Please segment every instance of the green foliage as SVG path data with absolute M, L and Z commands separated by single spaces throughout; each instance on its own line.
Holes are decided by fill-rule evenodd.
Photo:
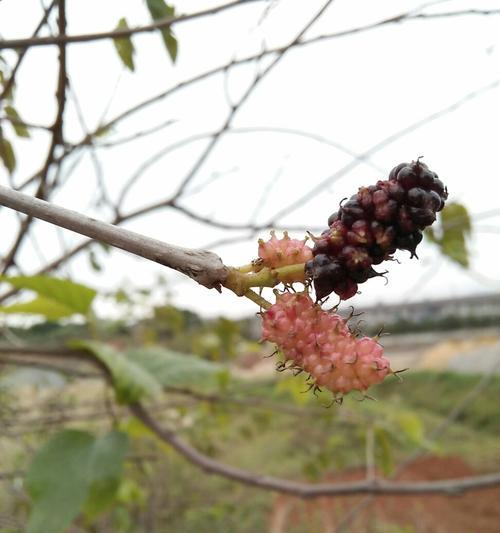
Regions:
M 389 475 L 394 469 L 394 456 L 390 433 L 386 428 L 381 425 L 377 425 L 374 427 L 375 447 L 375 456 L 378 464 L 385 475 Z
M 114 38 L 113 41 L 114 45 L 119 56 L 123 63 L 129 70 L 134 71 L 135 67 L 133 57 L 135 50 L 134 46 L 130 37 Z M 128 25 L 126 19 L 122 17 L 119 21 L 115 29 L 128 29 Z
M 71 342 L 69 346 L 79 349 L 84 349 L 90 352 L 107 367 L 111 375 L 118 402 L 127 404 L 136 402 L 147 396 L 158 394 L 161 389 L 160 383 L 154 375 L 110 346 L 100 342 L 80 340 Z
M 97 357 L 107 368 L 111 374 L 117 398 L 120 403 L 134 403 L 148 396 L 159 394 L 162 388 L 209 384 L 216 386 L 218 382 L 218 375 L 224 371 L 224 366 L 203 360 L 195 356 L 177 353 L 159 348 L 139 348 L 124 352 L 119 352 L 109 345 L 95 341 L 78 340 L 70 343 L 71 347 L 87 350 Z
M 26 479 L 26 484 L 33 503 L 27 529 L 27 533 L 56 533 L 63 532 L 78 514 L 86 500 L 88 512 L 92 515 L 96 515 L 107 507 L 113 500 L 119 484 L 124 457 L 127 450 L 127 438 L 124 434 L 113 432 L 98 439 L 85 431 L 67 430 L 57 434 L 38 451 L 29 468 Z
M 34 299 L 28 302 L 19 303 L 4 307 L 0 307 L 0 312 L 11 314 L 31 314 L 44 316 L 47 320 L 56 321 L 70 316 L 74 314 L 74 311 L 56 301 L 43 297 L 35 297 Z
M 165 3 L 164 0 L 146 0 L 147 6 L 153 20 L 157 20 L 167 18 L 174 17 L 175 13 L 175 8 Z M 170 27 L 167 27 L 160 30 L 161 32 L 165 47 L 171 59 L 174 64 L 176 59 L 178 50 L 178 43 Z
M 128 436 L 121 432 L 114 431 L 95 440 L 92 451 L 89 463 L 90 478 L 91 482 L 87 499 L 84 510 L 86 515 L 90 518 L 96 517 L 108 508 L 114 501 L 120 486 L 120 482 L 122 475 L 123 462 L 129 447 Z
M 219 375 L 224 372 L 224 366 L 213 362 L 207 361 L 193 355 L 183 354 L 159 348 L 137 348 L 124 353 L 128 360 L 139 366 L 147 371 L 165 388 L 172 387 L 180 387 L 192 385 L 217 384 Z
M 12 106 L 5 106 L 4 110 L 7 116 L 13 119 L 12 125 L 16 134 L 20 137 L 29 138 L 30 134 L 26 126 L 23 124 L 21 119 L 16 109 Z
M 460 374 L 452 372 L 416 371 L 404 375 L 404 381 L 401 385 L 396 387 L 389 381 L 377 386 L 376 390 L 373 394 L 380 400 L 387 400 L 392 403 L 399 403 L 403 401 L 409 409 L 417 409 L 445 416 L 463 399 L 464 394 L 476 386 L 477 382 L 481 379 L 481 375 Z M 500 412 L 498 408 L 498 391 L 500 387 L 500 376 L 495 376 L 476 399 L 466 406 L 458 421 L 472 429 L 494 435 L 500 435 Z
M 90 311 L 92 302 L 96 294 L 94 290 L 84 285 L 67 280 L 40 275 L 34 276 L 17 276 L 13 277 L 1 276 L 0 280 L 8 283 L 18 289 L 25 289 L 33 291 L 38 294 L 33 300 L 4 307 L 0 307 L 0 312 L 9 313 L 19 313 L 40 314 L 51 320 L 55 320 L 77 314 L 87 315 Z
M 464 205 L 457 203 L 450 203 L 445 206 L 441 213 L 441 235 L 437 236 L 434 230 L 430 228 L 425 232 L 431 241 L 438 245 L 442 253 L 453 261 L 466 268 L 469 266 L 469 255 L 466 242 L 466 238 L 470 235 L 472 227 L 469 213 Z
M 6 169 L 11 173 L 15 170 L 16 164 L 16 158 L 11 142 L 0 134 L 0 157 Z

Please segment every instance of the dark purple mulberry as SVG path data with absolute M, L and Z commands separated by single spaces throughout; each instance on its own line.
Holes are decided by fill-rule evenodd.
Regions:
M 416 249 L 423 236 L 421 231 L 434 222 L 438 211 L 442 210 L 448 194 L 445 184 L 422 162 L 418 160 L 411 163 L 401 163 L 392 169 L 387 180 L 380 180 L 374 185 L 359 188 L 358 193 L 345 202 L 328 219 L 329 226 L 315 242 L 313 251 L 314 259 L 306 264 L 306 273 L 313 281 L 319 300 L 334 291 L 341 299 L 348 299 L 358 291 L 358 284 L 380 274 L 371 267 L 391 258 L 397 249 L 409 250 L 411 257 L 416 256 Z

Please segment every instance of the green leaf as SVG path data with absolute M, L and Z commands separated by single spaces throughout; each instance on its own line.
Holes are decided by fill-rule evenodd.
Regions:
M 13 173 L 16 166 L 16 159 L 14 151 L 11 143 L 4 137 L 0 137 L 0 158 L 5 166 L 9 173 Z
M 97 292 L 84 285 L 67 280 L 40 275 L 34 276 L 18 276 L 14 277 L 0 276 L 0 281 L 4 281 L 19 289 L 27 289 L 36 292 L 42 300 L 49 300 L 53 302 L 53 309 L 57 309 L 55 304 L 59 304 L 59 309 L 65 308 L 67 312 L 66 316 L 77 313 L 86 315 L 90 310 L 92 302 Z M 18 306 L 24 305 L 22 304 L 15 304 Z M 1 311 L 6 308 L 0 308 Z
M 37 452 L 27 473 L 26 484 L 33 503 L 27 529 L 27 533 L 56 533 L 63 532 L 77 515 L 86 500 L 88 516 L 95 516 L 107 507 L 114 499 L 120 483 L 123 463 L 128 447 L 128 437 L 120 432 L 112 432 L 97 439 L 89 433 L 75 430 L 66 430 L 56 435 Z
M 175 63 L 177 57 L 178 51 L 178 42 L 172 31 L 169 29 L 162 30 L 162 35 L 165 46 L 173 63 Z
M 394 469 L 394 461 L 389 434 L 386 429 L 380 426 L 374 428 L 376 448 L 376 456 L 382 470 L 385 475 L 389 475 Z
M 224 370 L 224 366 L 213 362 L 208 361 L 192 355 L 178 353 L 164 349 L 151 347 L 129 350 L 125 355 L 130 362 L 144 369 L 154 376 L 159 383 L 164 387 L 175 386 L 180 387 L 190 385 L 198 385 L 206 383 L 217 385 L 218 379 L 218 375 Z
M 92 519 L 108 508 L 114 502 L 120 483 L 122 476 L 123 463 L 129 448 L 128 436 L 122 432 L 114 431 L 97 439 L 93 447 L 89 463 L 90 476 L 91 482 L 88 497 L 84 509 L 88 518 Z
M 472 227 L 470 216 L 465 206 L 458 203 L 448 203 L 440 214 L 441 228 L 441 236 L 437 237 L 435 232 L 431 230 L 426 231 L 427 237 L 438 246 L 443 254 L 462 266 L 466 268 L 469 266 L 469 255 L 467 247 L 466 238 L 470 235 Z
M 421 418 L 415 414 L 410 412 L 405 412 L 397 415 L 396 419 L 401 429 L 410 442 L 419 445 L 423 443 L 424 439 L 424 429 Z
M 102 267 L 97 258 L 97 255 L 93 249 L 92 248 L 89 252 L 88 257 L 90 265 L 94 271 L 98 272 L 102 272 Z
M 146 1 L 149 12 L 154 20 L 170 17 L 173 17 L 175 14 L 175 7 L 166 4 L 164 0 L 148 0 Z
M 113 131 L 113 130 L 112 126 L 109 126 L 105 125 L 103 126 L 98 128 L 94 134 L 95 137 L 103 137 L 107 135 Z M 101 244 L 101 246 L 105 249 L 109 248 L 109 245 L 108 245 L 104 243 L 97 242 L 97 244 Z
M 10 106 L 5 106 L 4 110 L 7 116 L 13 119 L 11 123 L 17 135 L 20 137 L 30 138 L 30 134 L 26 126 L 22 124 L 22 120 L 17 112 L 14 107 Z
M 91 454 L 94 437 L 88 433 L 79 431 L 68 430 L 56 435 L 37 452 L 27 473 L 26 484 L 33 503 L 27 527 L 27 533 L 56 533 L 63 532 L 77 515 L 87 495 L 88 489 L 88 464 Z
M 14 304 L 4 307 L 0 307 L 0 312 L 11 314 L 18 314 L 16 313 L 41 315 L 45 317 L 49 320 L 54 321 L 73 315 L 74 311 L 63 305 L 53 300 L 42 297 L 37 297 L 30 301 Z
M 77 340 L 70 343 L 70 346 L 77 349 L 83 349 L 90 352 L 107 367 L 111 374 L 112 379 L 117 399 L 121 403 L 134 403 L 146 396 L 157 394 L 161 391 L 161 386 L 156 376 L 140 365 L 126 357 L 110 346 L 96 341 Z
M 116 49 L 119 56 L 123 63 L 129 70 L 134 71 L 135 67 L 133 57 L 135 50 L 134 46 L 130 37 L 122 37 L 113 39 L 114 45 Z M 118 23 L 115 29 L 128 29 L 129 27 L 125 18 L 121 18 Z
M 175 16 L 175 8 L 165 3 L 164 0 L 147 0 L 147 6 L 153 20 L 156 20 Z M 176 59 L 178 50 L 178 43 L 170 27 L 167 27 L 160 30 L 161 31 L 163 40 L 167 51 L 171 59 L 174 64 Z

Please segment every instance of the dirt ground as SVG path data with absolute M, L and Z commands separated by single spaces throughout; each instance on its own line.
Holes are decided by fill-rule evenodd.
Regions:
M 345 533 L 500 533 L 500 488 L 495 488 L 471 492 L 458 496 L 383 496 L 372 498 L 369 504 L 363 507 L 346 527 L 340 530 Z M 306 502 L 287 496 L 277 496 L 270 518 L 269 533 L 286 533 L 300 526 L 300 531 L 320 533 L 337 533 L 339 522 L 367 497 L 320 498 L 316 500 Z M 415 461 L 398 479 L 405 480 L 433 480 L 464 477 L 478 474 L 460 458 L 428 456 Z M 365 472 L 358 471 L 328 479 L 332 481 L 362 479 Z

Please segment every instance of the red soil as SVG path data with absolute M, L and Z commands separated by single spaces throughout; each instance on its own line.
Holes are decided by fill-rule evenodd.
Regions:
M 371 499 L 370 503 L 355 514 L 355 518 L 340 530 L 344 533 L 404 533 L 500 533 L 500 488 L 495 488 L 469 492 L 459 496 L 379 496 Z M 287 496 L 277 496 L 270 519 L 269 533 L 285 533 L 295 528 L 302 532 L 327 533 L 337 533 L 337 527 L 347 515 L 367 497 L 349 497 L 321 498 L 310 501 L 305 501 Z M 478 473 L 460 458 L 427 456 L 416 461 L 397 478 L 401 480 L 435 480 L 470 476 Z M 334 477 L 330 476 L 328 481 L 333 481 L 362 479 L 365 473 L 361 471 L 353 471 Z

